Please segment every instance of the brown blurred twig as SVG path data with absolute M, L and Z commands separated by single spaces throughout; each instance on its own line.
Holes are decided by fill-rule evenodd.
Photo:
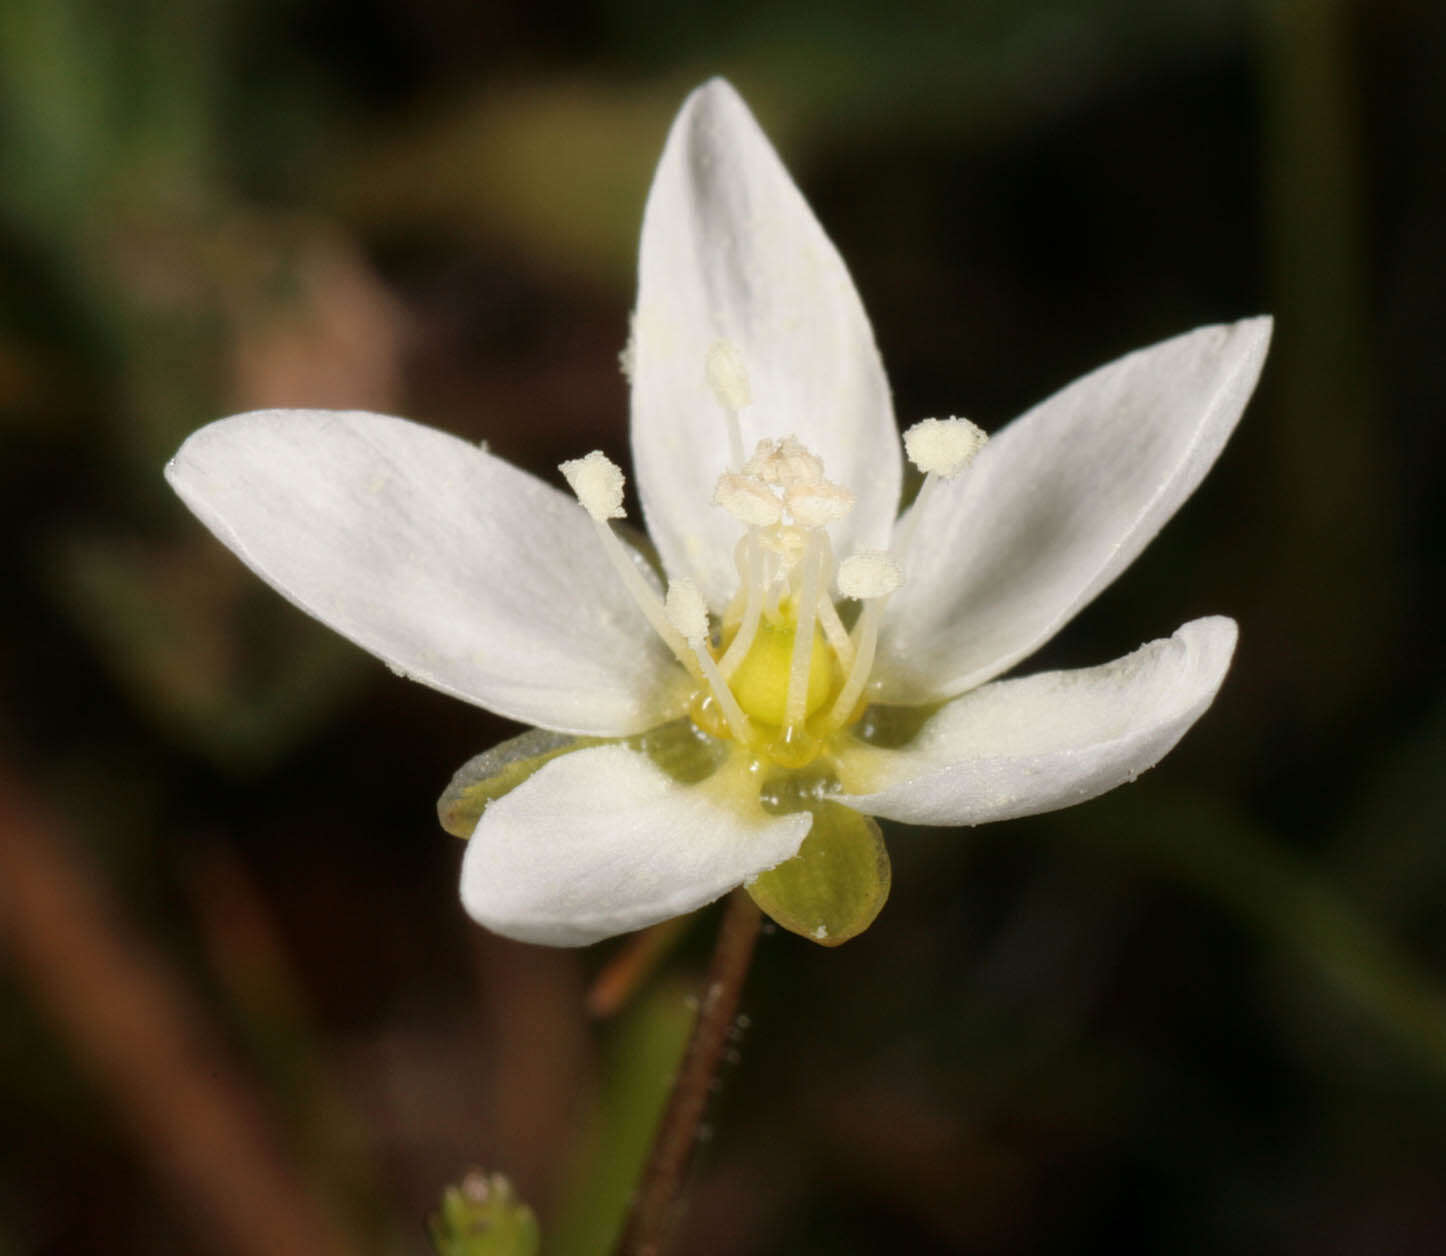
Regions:
M 594 979 L 587 992 L 586 1007 L 589 1014 L 599 1020 L 616 1016 L 643 985 L 678 942 L 690 923 L 690 917 L 682 916 L 665 921 L 630 936 Z
M 216 1251 L 258 1256 L 342 1256 L 354 1249 L 296 1179 L 275 1145 L 257 1102 L 228 1061 L 185 989 L 146 942 L 132 933 L 63 835 L 42 801 L 0 765 L 0 938 L 34 997 L 84 1067 L 104 1089 L 144 1155 L 190 1215 L 196 1232 Z
M 761 912 L 741 888 L 728 899 L 693 1032 L 654 1142 L 653 1149 L 618 1244 L 618 1256 L 661 1256 L 676 1211 L 678 1197 L 710 1091 L 710 1087 L 724 1053 L 761 924 Z

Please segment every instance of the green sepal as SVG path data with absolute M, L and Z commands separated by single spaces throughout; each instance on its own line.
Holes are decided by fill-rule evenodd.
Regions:
M 921 706 L 891 706 L 871 705 L 851 731 L 854 738 L 871 746 L 892 749 L 902 748 L 912 742 L 924 726 L 944 704 L 935 703 Z
M 599 739 L 579 737 L 540 729 L 531 729 L 469 760 L 456 771 L 437 803 L 438 820 L 447 832 L 460 838 L 470 838 L 485 807 L 521 784 L 547 763 L 563 754 L 600 743 Z
M 438 819 L 446 832 L 465 839 L 471 837 L 486 806 L 516 788 L 552 760 L 573 751 L 609 743 L 616 739 L 576 736 L 540 729 L 531 729 L 467 761 L 455 774 L 437 802 Z M 713 774 L 727 756 L 727 746 L 697 729 L 686 717 L 622 740 L 620 744 L 647 754 L 662 771 L 680 784 L 695 784 Z
M 646 753 L 656 766 L 678 784 L 695 785 L 713 775 L 728 757 L 727 744 L 703 732 L 688 718 L 682 718 L 656 727 L 642 734 L 626 739 L 624 745 Z
M 429 1237 L 437 1256 L 537 1256 L 541 1246 L 540 1231 L 535 1216 L 527 1205 L 517 1198 L 509 1181 L 504 1176 L 473 1171 L 460 1184 L 449 1186 L 444 1193 L 440 1208 L 428 1218 Z
M 837 946 L 863 932 L 874 921 L 888 897 L 891 881 L 891 866 L 878 822 L 838 803 L 820 800 L 808 803 L 814 822 L 795 857 L 755 878 L 746 888 L 757 905 L 773 920 L 786 929 L 825 946 Z

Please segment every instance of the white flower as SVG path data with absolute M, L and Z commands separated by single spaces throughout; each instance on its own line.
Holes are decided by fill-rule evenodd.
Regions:
M 193 434 L 166 470 L 172 486 L 224 543 L 287 598 L 410 677 L 518 720 L 585 739 L 549 738 L 485 760 L 472 781 L 535 752 L 483 809 L 462 864 L 462 902 L 480 923 L 517 939 L 580 945 L 697 908 L 743 882 L 792 929 L 823 939 L 865 927 L 887 890 L 887 864 L 871 817 L 954 826 L 1040 813 L 1100 795 L 1156 763 L 1211 703 L 1231 659 L 1237 628 L 1228 618 L 1202 618 L 1105 666 L 1002 680 L 1123 570 L 1202 479 L 1243 410 L 1267 352 L 1268 318 L 1200 329 L 1118 360 L 1073 383 L 988 440 L 964 420 L 926 421 L 908 434 L 909 455 L 927 475 L 915 504 L 897 520 L 903 462 L 887 384 L 868 321 L 843 264 L 738 95 L 715 79 L 689 97 L 671 130 L 645 211 L 631 362 L 633 457 L 643 511 L 671 588 L 608 522 L 622 512 L 622 474 L 598 453 L 563 466 L 578 501 L 462 440 L 399 419 L 361 413 L 265 411 L 224 419 Z M 911 736 L 898 731 L 898 706 L 923 708 Z M 812 826 L 823 862 L 794 859 Z M 828 905 L 864 885 L 865 908 Z M 691 765 L 669 761 L 680 740 Z

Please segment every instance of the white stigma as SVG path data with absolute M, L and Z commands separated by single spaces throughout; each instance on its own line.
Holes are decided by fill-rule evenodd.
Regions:
M 947 419 L 925 419 L 913 425 L 904 433 L 903 440 L 908 458 L 922 473 L 937 475 L 945 479 L 953 478 L 974 458 L 987 441 L 987 435 L 976 425 L 966 419 L 952 417 Z
M 625 517 L 623 498 L 624 477 L 621 469 L 600 451 L 594 450 L 583 458 L 563 462 L 559 468 L 576 497 L 594 520 L 601 523 L 609 519 Z
M 888 554 L 880 551 L 863 551 L 848 558 L 840 565 L 837 575 L 837 585 L 840 593 L 845 597 L 857 600 L 870 600 L 886 596 L 896 590 L 902 582 L 902 572 Z

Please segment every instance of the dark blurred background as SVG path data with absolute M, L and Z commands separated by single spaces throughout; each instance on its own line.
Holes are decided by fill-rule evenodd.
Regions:
M 727 6 L 572 0 L 0 0 L 0 1253 L 424 1253 L 423 1215 L 470 1163 L 507 1173 L 540 1213 L 549 1255 L 605 1253 L 657 1112 L 714 924 L 706 914 L 615 1016 L 590 1017 L 583 998 L 622 947 L 553 952 L 491 938 L 465 919 L 454 888 L 461 847 L 436 826 L 432 802 L 458 763 L 514 730 L 498 719 L 400 680 L 266 591 L 171 498 L 160 468 L 188 431 L 221 414 L 268 405 L 353 406 L 401 413 L 476 439 L 541 475 L 594 446 L 625 457 L 627 396 L 619 371 L 643 198 L 671 115 L 697 81 L 723 72 L 746 94 L 849 263 L 875 324 L 902 420 L 962 412 L 991 429 L 1096 363 L 1196 325 L 1270 310 L 1278 331 L 1261 389 L 1215 472 L 1143 558 L 1031 666 L 1100 663 L 1206 612 L 1233 614 L 1243 627 L 1237 662 L 1215 706 L 1174 755 L 1134 786 L 1068 812 L 965 832 L 893 831 L 894 896 L 871 931 L 835 952 L 767 935 L 745 1000 L 749 1026 L 714 1103 L 678 1251 L 716 1253 L 1424 1253 L 1446 1251 L 1446 688 L 1443 684 L 1443 334 L 1446 324 L 1446 9 L 1431 1 L 996 0 L 886 7 L 845 0 L 743 0 Z

